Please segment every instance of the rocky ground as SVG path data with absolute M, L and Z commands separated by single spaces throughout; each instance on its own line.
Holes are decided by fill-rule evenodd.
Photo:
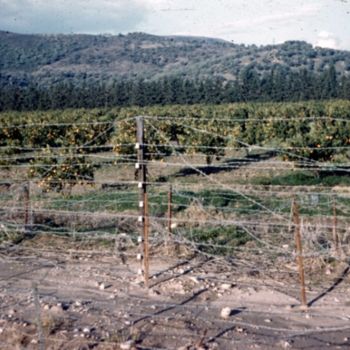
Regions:
M 133 250 L 127 251 L 122 258 L 107 249 L 93 250 L 51 238 L 50 242 L 39 239 L 12 246 L 3 246 L 0 251 L 0 348 L 9 350 L 26 349 L 188 349 L 350 349 L 350 287 L 345 269 L 341 278 L 341 269 L 334 272 L 324 285 L 315 287 L 308 286 L 307 295 L 311 305 L 306 312 L 299 307 L 299 289 L 297 275 L 290 273 L 285 279 L 275 278 L 273 274 L 264 274 L 262 268 L 250 269 L 241 262 L 236 263 L 188 253 L 172 256 L 163 247 L 152 250 L 150 288 L 144 286 L 143 280 L 137 273 L 140 264 Z

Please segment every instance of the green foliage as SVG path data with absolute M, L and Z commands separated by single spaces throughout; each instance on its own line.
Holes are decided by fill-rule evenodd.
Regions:
M 35 177 L 41 179 L 41 185 L 46 190 L 54 189 L 61 190 L 66 186 L 73 185 L 79 182 L 89 181 L 93 180 L 95 166 L 87 156 L 104 149 L 99 147 L 109 143 L 110 137 L 114 130 L 114 120 L 115 116 L 98 110 L 67 110 L 63 112 L 54 111 L 48 112 L 32 112 L 24 113 L 8 112 L 0 115 L 0 132 L 1 136 L 0 151 L 2 165 L 11 165 L 19 163 L 23 157 L 31 164 L 28 173 L 28 177 Z
M 284 175 L 280 176 L 268 177 L 259 177 L 252 179 L 252 184 L 263 185 L 293 186 L 350 186 L 350 179 L 348 175 L 333 175 L 328 172 L 323 173 L 318 171 L 318 173 L 310 171 L 294 171 Z
M 222 255 L 230 255 L 234 254 L 236 248 L 245 244 L 252 239 L 243 229 L 236 227 L 224 227 L 202 227 L 193 229 L 185 234 L 194 242 L 197 243 L 197 248 L 200 250 L 209 254 Z
M 335 165 L 349 162 L 350 129 L 350 101 L 335 100 L 335 101 L 292 103 L 253 103 L 216 105 L 195 105 L 189 106 L 181 105 L 88 110 L 84 109 L 40 112 L 10 112 L 0 113 L 0 142 L 1 164 L 8 166 L 29 160 L 31 165 L 29 176 L 42 179 L 44 188 L 60 190 L 70 183 L 93 180 L 94 171 L 99 164 L 90 160 L 90 156 L 104 150 L 113 150 L 117 155 L 126 156 L 129 160 L 135 157 L 136 127 L 135 116 L 142 115 L 151 117 L 145 119 L 145 134 L 147 158 L 160 160 L 172 154 L 176 155 L 200 153 L 204 155 L 208 163 L 225 156 L 227 147 L 273 149 L 285 160 L 308 160 L 333 162 Z

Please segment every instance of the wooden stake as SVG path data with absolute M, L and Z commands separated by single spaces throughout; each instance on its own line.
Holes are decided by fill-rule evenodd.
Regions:
M 137 152 L 137 157 L 138 161 L 136 167 L 138 171 L 139 191 L 139 211 L 141 220 L 142 230 L 141 229 L 142 235 L 140 244 L 141 248 L 140 260 L 141 262 L 141 270 L 144 277 L 145 286 L 148 287 L 149 270 L 148 251 L 148 227 L 149 223 L 148 214 L 147 186 L 147 166 L 145 156 L 144 128 L 144 118 L 140 116 L 136 118 L 137 130 L 136 137 L 137 135 L 137 142 L 136 146 Z
M 30 231 L 31 220 L 30 219 L 30 182 L 28 181 L 24 186 L 24 202 L 25 208 L 24 227 L 24 232 L 27 233 Z
M 144 193 L 145 213 L 145 217 L 143 229 L 144 243 L 144 279 L 145 285 L 148 289 L 149 285 L 149 225 L 148 204 L 148 197 L 147 193 Z
M 337 233 L 337 216 L 336 201 L 334 197 L 333 202 L 333 239 L 335 250 L 336 253 L 338 257 L 340 256 L 339 237 Z
M 293 219 L 295 230 L 295 239 L 297 255 L 297 260 L 301 289 L 301 301 L 302 307 L 306 309 L 307 307 L 307 302 L 305 284 L 305 283 L 304 261 L 303 257 L 301 234 L 301 228 L 299 211 L 298 204 L 297 205 L 295 198 L 293 201 Z
M 169 188 L 168 197 L 168 249 L 170 244 L 170 243 L 172 239 L 172 187 L 170 184 Z

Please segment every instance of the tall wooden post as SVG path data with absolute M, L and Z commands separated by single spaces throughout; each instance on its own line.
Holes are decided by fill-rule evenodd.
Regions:
M 168 246 L 172 238 L 172 187 L 170 184 L 168 194 Z
M 336 204 L 336 200 L 334 197 L 333 202 L 333 240 L 334 244 L 335 252 L 338 257 L 340 256 L 339 237 L 337 231 L 337 211 Z
M 301 227 L 299 211 L 298 204 L 297 205 L 295 198 L 293 201 L 293 218 L 295 233 L 295 238 L 297 257 L 297 261 L 299 273 L 300 282 L 301 290 L 301 300 L 302 308 L 307 309 L 307 304 L 305 284 L 305 283 L 304 261 L 303 256 L 301 234 Z
M 28 181 L 24 186 L 24 204 L 25 208 L 24 219 L 24 233 L 27 234 L 30 230 L 31 221 L 30 212 L 31 208 L 30 199 L 30 181 Z
M 137 162 L 136 167 L 138 171 L 138 175 L 139 199 L 139 221 L 142 227 L 141 232 L 141 236 L 139 240 L 141 248 L 141 253 L 139 256 L 141 263 L 141 273 L 143 274 L 146 287 L 148 287 L 149 271 L 149 263 L 148 236 L 148 211 L 147 188 L 147 166 L 145 156 L 144 128 L 144 118 L 140 116 L 136 118 L 137 134 L 137 141 L 136 145 L 137 153 Z

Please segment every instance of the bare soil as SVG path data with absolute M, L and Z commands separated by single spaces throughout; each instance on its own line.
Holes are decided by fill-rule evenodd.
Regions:
M 237 262 L 206 257 L 181 248 L 174 254 L 174 249 L 160 246 L 152 248 L 150 288 L 145 287 L 142 277 L 137 274 L 140 264 L 136 257 L 138 249 L 134 247 L 122 253 L 115 251 L 114 246 L 99 245 L 94 242 L 77 242 L 71 239 L 41 236 L 13 246 L 2 246 L 0 252 L 0 348 L 9 350 L 28 349 L 235 349 L 350 349 L 350 286 L 347 277 L 347 265 L 335 269 L 322 286 L 308 286 L 307 294 L 310 307 L 306 311 L 299 308 L 299 294 L 298 277 L 292 271 L 283 278 L 264 273 L 262 269 L 250 269 L 241 261 Z M 221 318 L 222 308 L 231 308 L 230 317 Z

